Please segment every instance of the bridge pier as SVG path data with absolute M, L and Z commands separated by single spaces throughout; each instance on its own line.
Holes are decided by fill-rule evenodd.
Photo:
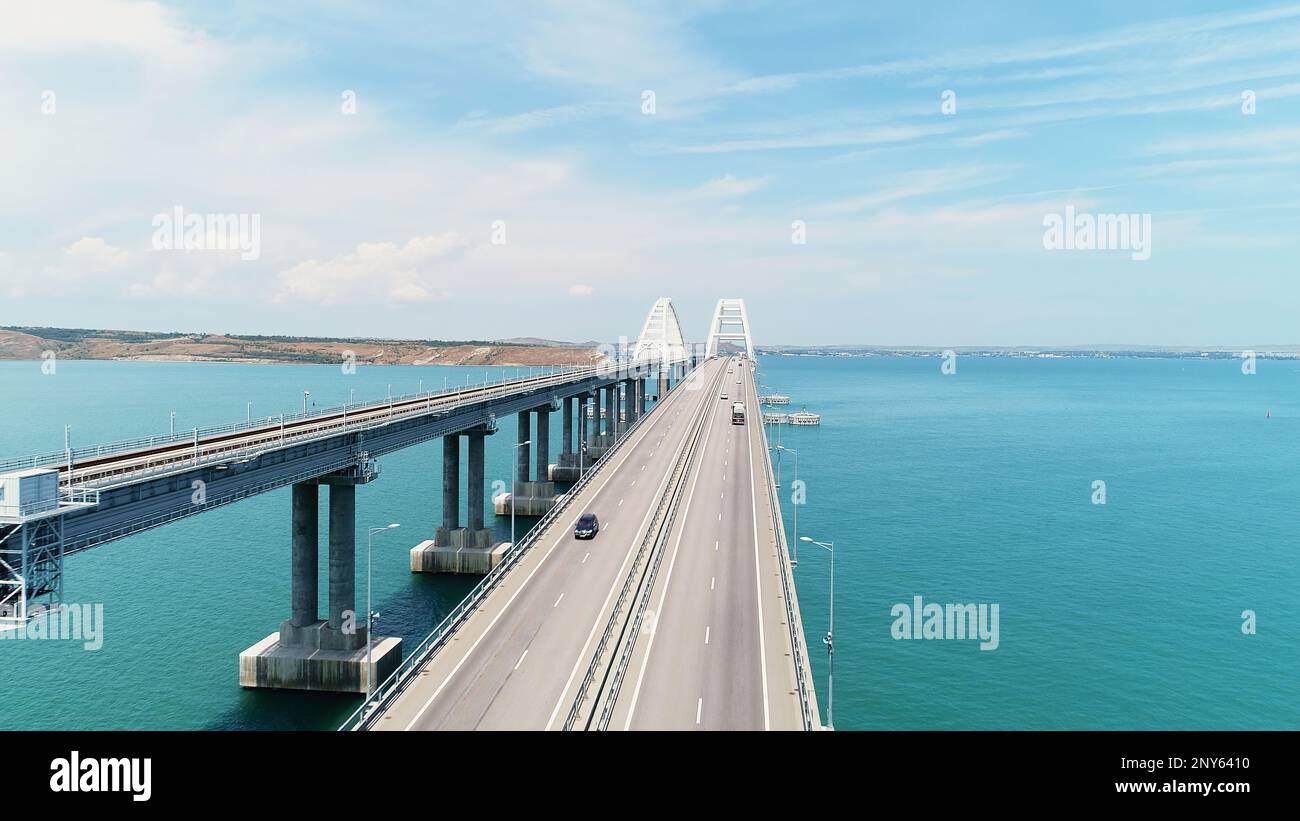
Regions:
M 528 445 L 518 446 L 517 470 L 516 479 L 510 491 L 499 494 L 493 499 L 495 513 L 499 516 L 512 515 L 540 517 L 556 504 L 557 498 L 554 481 L 550 480 L 549 447 L 550 415 L 553 407 L 549 404 L 530 411 L 536 414 L 536 429 L 532 441 L 535 457 L 535 479 L 529 480 Z M 529 410 L 519 413 L 519 443 L 529 441 L 527 435 Z
M 586 464 L 589 466 L 602 457 L 615 443 L 615 427 L 617 418 L 615 392 L 617 388 L 617 383 L 597 389 L 592 416 L 592 435 L 588 441 Z
M 485 498 L 484 481 L 485 437 L 496 431 L 482 426 L 462 433 L 444 436 L 443 471 L 443 525 L 435 530 L 435 539 L 421 542 L 410 550 L 410 572 L 487 574 L 498 563 L 508 547 L 508 543 L 493 543 L 492 531 L 484 527 L 484 508 Z M 460 435 L 468 440 L 465 492 L 467 508 L 466 527 L 459 527 Z
M 368 682 L 386 678 L 400 662 L 403 644 L 400 638 L 370 637 L 365 615 L 355 612 L 355 486 L 372 481 L 376 474 L 364 466 L 292 485 L 291 505 L 291 615 L 276 632 L 239 654 L 239 674 L 241 687 L 366 693 Z M 319 486 L 329 485 L 328 514 L 328 619 L 318 619 Z
M 586 416 L 589 394 L 583 393 L 563 399 L 563 441 L 557 464 L 550 466 L 548 480 L 555 482 L 576 482 L 580 477 L 583 460 L 583 451 L 587 443 L 586 431 L 587 427 Z M 577 439 L 575 443 L 575 420 Z

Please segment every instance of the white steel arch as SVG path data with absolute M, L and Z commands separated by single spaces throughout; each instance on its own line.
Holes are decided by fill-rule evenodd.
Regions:
M 632 358 L 632 365 L 639 366 L 661 364 L 675 364 L 687 361 L 689 357 L 689 351 L 684 339 L 675 309 L 670 298 L 659 298 L 650 309 L 635 347 Z
M 743 342 L 746 356 L 752 361 L 755 357 L 749 320 L 744 300 L 737 298 L 725 298 L 718 301 L 711 323 L 706 345 L 706 358 L 711 358 L 718 355 L 718 344 L 723 341 L 732 342 Z

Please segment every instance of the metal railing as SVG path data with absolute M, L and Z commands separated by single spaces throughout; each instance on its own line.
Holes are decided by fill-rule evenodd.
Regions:
M 0 459 L 0 472 L 41 466 L 64 467 L 68 462 L 113 455 L 162 446 L 192 443 L 197 435 L 200 444 L 207 438 L 242 432 L 272 431 L 280 426 L 294 424 L 314 418 L 369 412 L 425 400 L 429 401 L 468 396 L 495 398 L 525 385 L 546 386 L 570 382 L 580 378 L 620 373 L 626 369 L 615 365 L 596 365 L 567 368 L 557 373 L 506 379 L 496 383 L 486 382 L 384 398 L 368 402 L 352 403 L 334 407 L 246 420 L 239 422 L 82 447 L 28 456 Z
M 670 492 L 661 497 L 612 611 L 564 723 L 564 730 L 572 730 L 580 716 L 582 706 L 600 668 L 600 662 L 616 628 L 622 625 L 624 629 L 618 638 L 621 644 L 628 622 L 619 618 L 629 597 L 637 586 L 639 576 L 644 579 L 644 573 L 641 569 L 643 560 L 654 552 L 671 522 L 668 514 L 675 509 L 674 503 L 680 492 L 680 480 L 674 481 L 674 477 L 684 476 L 693 449 L 694 438 L 690 438 L 690 447 L 682 449 L 669 475 Z M 701 406 L 706 413 L 709 405 L 705 404 Z
M 585 488 L 639 427 L 663 404 L 662 397 L 646 413 L 642 414 L 610 448 L 584 472 L 558 503 L 541 518 L 518 544 L 512 545 L 498 564 L 454 607 L 443 620 L 398 666 L 391 675 L 377 686 L 372 697 L 362 703 L 339 727 L 339 731 L 369 730 L 379 716 L 405 688 L 413 676 L 437 650 L 441 648 L 463 624 L 467 618 L 498 585 L 525 554 L 535 545 Z
M 436 394 L 423 395 L 413 398 L 404 396 L 366 406 L 349 406 L 345 409 L 331 409 L 315 414 L 324 423 L 304 429 L 284 429 L 289 424 L 297 424 L 307 418 L 300 414 L 287 418 L 284 423 L 255 429 L 268 435 L 253 442 L 236 442 L 225 448 L 217 442 L 205 443 L 202 437 L 191 433 L 181 444 L 196 443 L 194 453 L 163 452 L 153 459 L 144 454 L 144 461 L 125 462 L 115 469 L 110 467 L 96 472 L 90 480 L 105 488 L 144 478 L 218 462 L 255 458 L 264 452 L 285 446 L 333 437 L 340 433 L 374 430 L 396 422 L 440 412 L 446 412 L 471 404 L 487 403 L 520 394 L 520 389 L 537 390 L 570 383 L 577 379 L 617 375 L 624 371 L 613 366 L 571 370 L 556 376 L 534 377 Z M 386 408 L 388 414 L 374 414 Z M 348 418 L 347 413 L 356 413 L 357 417 Z M 77 468 L 73 459 L 74 477 Z
M 780 506 L 780 499 L 772 492 L 775 475 L 767 442 L 766 429 L 760 426 L 762 433 L 762 451 L 766 471 L 764 483 L 771 511 L 772 525 L 777 543 L 781 571 L 780 575 L 790 637 L 804 730 L 820 729 L 814 717 L 814 699 L 810 685 L 810 674 L 803 645 L 803 628 L 801 619 L 794 606 L 794 594 L 788 548 Z
M 602 685 L 604 701 L 596 726 L 601 731 L 607 730 L 625 676 L 652 596 L 665 550 L 690 473 L 689 466 L 698 448 L 712 409 L 711 394 L 702 405 L 702 411 L 688 445 L 679 461 L 682 468 L 670 496 L 669 507 L 654 543 L 654 557 L 647 567 L 635 615 L 619 640 L 623 647 L 616 664 L 612 665 L 606 676 L 607 685 Z M 721 381 L 722 372 L 711 387 L 716 392 Z M 574 706 L 575 715 L 581 702 L 581 693 Z M 593 665 L 599 660 L 599 653 L 593 660 Z

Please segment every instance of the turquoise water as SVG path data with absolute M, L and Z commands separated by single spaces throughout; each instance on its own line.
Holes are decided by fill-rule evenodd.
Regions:
M 1292 502 L 1300 488 L 1300 363 L 1262 361 L 1253 377 L 1231 361 L 961 359 L 956 376 L 941 376 L 937 359 L 762 358 L 760 381 L 824 415 L 821 428 L 781 429 L 782 444 L 797 450 L 808 503 L 799 509 L 800 532 L 837 543 L 835 724 L 839 728 L 1300 728 L 1300 636 Z M 0 642 L 0 728 L 332 728 L 357 704 L 353 697 L 242 691 L 237 685 L 237 653 L 277 629 L 290 610 L 287 488 L 79 554 L 67 561 L 66 600 L 105 604 L 105 646 L 95 653 L 68 642 Z M 395 393 L 484 377 L 485 368 L 362 367 L 345 377 L 337 366 L 60 362 L 55 376 L 41 375 L 39 362 L 0 362 L 0 456 L 61 450 L 65 423 L 76 445 L 165 432 L 173 409 L 179 430 L 242 419 L 251 400 L 255 417 L 300 410 L 303 389 L 322 405 Z M 474 580 L 409 574 L 407 548 L 431 534 L 439 508 L 440 449 L 435 441 L 382 458 L 383 477 L 358 492 L 358 528 L 397 520 L 403 527 L 375 542 L 374 599 L 381 631 L 417 642 L 472 585 Z M 933 603 L 998 603 L 1000 647 L 983 653 L 973 641 L 894 641 L 890 607 L 918 595 Z M 804 544 L 796 576 L 824 716 L 827 701 L 825 651 L 828 555 Z M 488 448 L 488 478 L 508 479 L 514 419 L 505 419 Z M 1241 611 L 1257 612 L 1258 635 L 1241 634 Z M 1092 505 L 1092 482 L 1106 481 L 1107 505 Z M 782 479 L 793 479 L 793 460 L 785 461 Z
M 800 534 L 837 542 L 835 726 L 847 728 L 1300 728 L 1300 573 L 1295 522 L 1300 483 L 1300 362 L 1260 361 L 1256 375 L 1243 376 L 1240 361 L 962 358 L 955 376 L 942 376 L 938 359 L 798 359 L 762 358 L 761 381 L 824 414 L 822 427 L 781 430 L 784 445 L 797 449 L 808 502 L 799 511 Z M 891 607 L 919 596 L 936 603 L 999 603 L 1000 647 L 983 653 L 973 641 L 910 641 L 891 638 Z M 828 554 L 802 544 L 797 585 L 825 718 Z M 1241 613 L 1249 608 L 1257 614 L 1258 634 L 1243 636 Z M 1106 482 L 1106 505 L 1092 505 L 1094 479 Z M 788 497 L 784 506 L 787 529 L 794 527 Z

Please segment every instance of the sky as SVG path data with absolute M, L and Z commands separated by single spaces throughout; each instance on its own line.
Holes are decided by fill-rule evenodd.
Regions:
M 1228 2 L 955 3 L 592 2 L 139 2 L 135 0 L 47 0 L 5 8 L 0 31 L 0 325 L 442 339 L 634 337 L 655 298 L 671 296 L 688 336 L 703 340 L 716 299 L 744 297 L 758 344 L 1003 345 L 1119 344 L 1256 346 L 1300 341 L 1300 4 Z M 1149 220 L 1148 249 L 1047 247 L 1050 215 L 1132 215 Z M 202 226 L 192 248 L 168 247 L 177 211 Z M 242 247 L 219 247 L 221 215 L 243 216 Z

